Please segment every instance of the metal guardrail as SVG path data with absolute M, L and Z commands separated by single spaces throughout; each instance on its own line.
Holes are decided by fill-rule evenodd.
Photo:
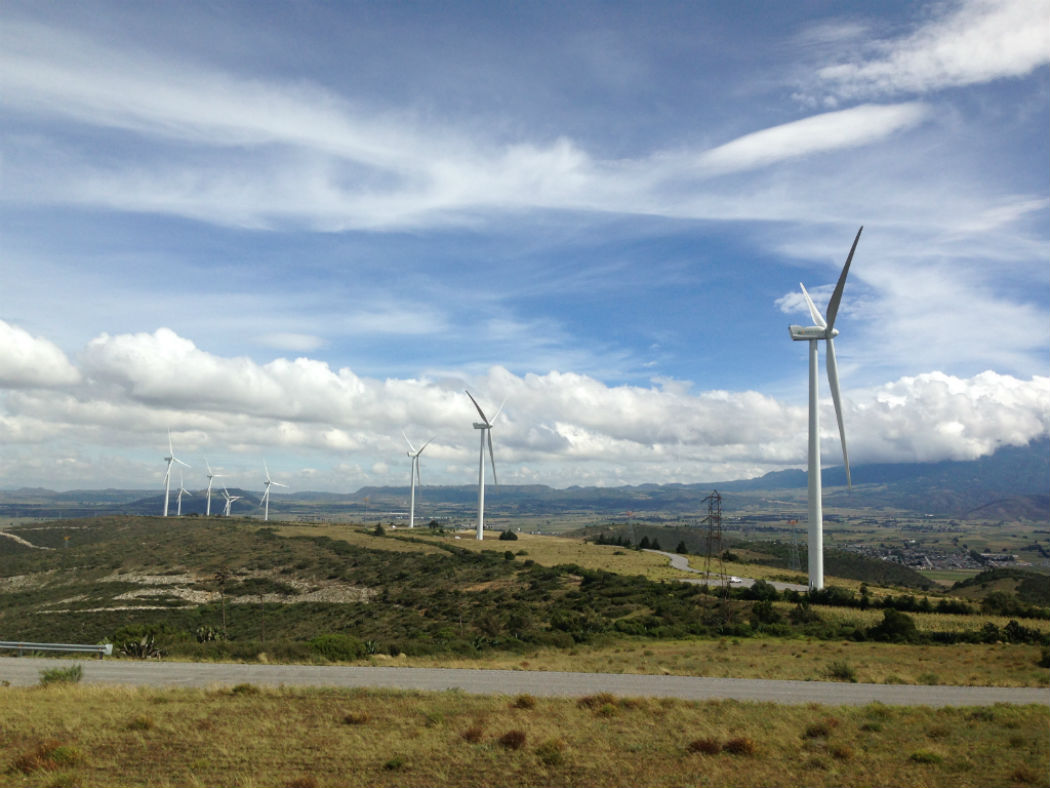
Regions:
M 44 651 L 67 652 L 82 652 L 95 653 L 100 660 L 105 656 L 111 656 L 113 651 L 113 645 L 109 643 L 96 645 L 74 644 L 41 643 L 17 641 L 0 641 L 0 649 L 17 650 L 19 656 L 26 652 Z

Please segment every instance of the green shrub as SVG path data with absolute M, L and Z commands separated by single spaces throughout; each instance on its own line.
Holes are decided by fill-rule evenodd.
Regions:
M 556 739 L 550 739 L 539 745 L 536 749 L 537 758 L 545 765 L 550 766 L 560 766 L 564 761 L 564 753 L 565 745 L 563 741 Z
M 910 760 L 916 763 L 927 764 L 939 764 L 944 760 L 942 755 L 926 750 L 919 750 L 912 753 L 909 757 Z
M 858 681 L 855 669 L 845 660 L 840 660 L 829 664 L 826 672 L 829 677 L 835 680 L 855 683 Z
M 43 686 L 60 683 L 77 683 L 81 681 L 83 674 L 82 667 L 78 663 L 66 668 L 55 668 L 45 669 L 40 671 L 40 684 Z
M 509 529 L 508 529 L 501 532 L 498 538 L 501 541 L 515 541 L 519 539 L 516 533 Z
M 918 640 L 919 634 L 914 621 L 912 617 L 895 609 L 890 608 L 883 611 L 883 621 L 867 630 L 866 636 L 873 640 L 888 642 L 913 642 Z
M 315 653 L 329 661 L 351 661 L 360 659 L 366 655 L 366 648 L 364 643 L 359 639 L 349 635 L 338 633 L 330 633 L 315 637 L 309 641 L 310 647 Z

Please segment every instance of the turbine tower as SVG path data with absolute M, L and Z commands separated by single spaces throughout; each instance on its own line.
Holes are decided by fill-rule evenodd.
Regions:
M 270 489 L 272 485 L 283 487 L 287 487 L 287 485 L 279 482 L 273 481 L 270 476 L 266 463 L 264 461 L 265 476 L 266 474 L 264 495 L 262 497 L 262 502 L 264 505 L 264 521 L 268 521 L 268 513 L 270 494 Z
M 503 408 L 503 403 L 490 421 L 486 416 L 473 396 L 467 391 L 468 395 L 481 417 L 481 422 L 473 422 L 473 427 L 480 431 L 479 473 L 478 480 L 478 514 L 476 540 L 483 540 L 484 516 L 485 468 L 484 464 L 486 441 L 488 445 L 488 452 L 492 467 L 494 484 L 498 484 L 492 446 L 491 429 Z
M 804 286 L 800 285 L 815 325 L 808 327 L 790 325 L 789 330 L 792 341 L 809 341 L 809 428 L 808 451 L 808 567 L 810 588 L 818 590 L 824 587 L 822 515 L 822 496 L 818 402 L 818 341 L 825 340 L 827 344 L 827 369 L 829 385 L 833 399 L 845 466 L 847 485 L 851 490 L 851 478 L 844 429 L 836 359 L 833 338 L 839 333 L 834 326 L 849 268 L 863 228 L 862 225 L 857 234 L 826 310 L 826 318 L 820 314 Z
M 179 474 L 180 476 L 179 489 L 177 493 L 177 516 L 181 518 L 182 503 L 182 499 L 184 495 L 190 496 L 190 494 L 184 487 L 184 482 L 182 470 L 180 468 Z
M 205 462 L 207 470 L 207 476 L 208 482 L 206 504 L 206 516 L 210 516 L 210 511 L 212 488 L 214 478 L 220 478 L 225 475 L 215 473 L 210 467 L 210 465 L 205 458 Z
M 409 529 L 414 528 L 415 490 L 417 480 L 421 487 L 420 466 L 420 456 L 425 448 L 434 438 L 429 439 L 417 451 L 407 436 L 404 431 L 401 432 L 409 447 L 409 451 L 407 455 L 411 460 L 410 483 L 410 518 Z
M 234 501 L 239 500 L 242 496 L 231 496 L 225 486 L 223 486 L 223 494 L 225 501 L 223 515 L 227 517 L 231 516 L 231 506 Z
M 169 443 L 169 454 L 165 459 L 167 466 L 164 479 L 165 489 L 163 512 L 164 517 L 168 517 L 170 491 L 171 471 L 173 463 L 178 463 L 188 468 L 189 465 L 174 456 L 173 444 L 170 430 L 168 431 Z

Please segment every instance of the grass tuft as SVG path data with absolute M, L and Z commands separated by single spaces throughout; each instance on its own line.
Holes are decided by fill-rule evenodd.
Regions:
M 260 693 L 260 689 L 255 685 L 248 683 L 240 683 L 232 687 L 231 693 L 235 695 L 247 695 L 245 696 L 257 695 Z
M 855 668 L 846 660 L 835 661 L 829 664 L 826 670 L 826 675 L 833 680 L 857 683 L 858 680 Z
M 701 739 L 693 740 L 687 746 L 687 751 L 691 753 L 698 753 L 708 755 L 714 755 L 720 753 L 722 749 L 722 743 L 716 738 L 709 737 Z
M 389 771 L 396 771 L 405 767 L 405 759 L 400 756 L 396 756 L 386 761 L 383 765 L 383 769 Z
M 151 730 L 156 726 L 154 720 L 149 715 L 138 715 L 131 720 L 126 727 L 130 730 L 142 731 Z
M 615 705 L 616 701 L 616 696 L 608 692 L 604 692 L 589 696 L 584 696 L 578 699 L 577 704 L 580 708 L 597 709 L 607 705 Z
M 54 684 L 60 684 L 77 683 L 81 681 L 83 674 L 83 670 L 81 664 L 75 664 L 66 668 L 55 668 L 45 669 L 40 671 L 40 682 L 41 686 L 46 686 Z
M 66 765 L 70 765 L 78 762 L 83 758 L 80 750 L 74 746 L 63 744 L 57 740 L 50 739 L 40 743 L 32 749 L 16 757 L 8 770 L 28 775 L 40 770 L 51 771 Z
M 347 725 L 363 725 L 370 721 L 370 715 L 365 712 L 350 712 L 344 715 L 342 722 Z
M 526 737 L 525 732 L 519 729 L 514 729 L 503 734 L 498 740 L 499 744 L 507 749 L 516 750 L 520 749 L 525 745 Z
M 756 748 L 753 740 L 747 737 L 737 737 L 727 741 L 722 748 L 723 751 L 733 755 L 739 755 L 750 756 L 754 754 Z
M 538 758 L 544 765 L 553 767 L 562 765 L 565 759 L 565 743 L 559 739 L 548 739 L 539 745 L 536 749 L 536 754 Z
M 535 708 L 537 702 L 535 697 L 530 694 L 520 694 L 515 698 L 511 704 L 512 708 L 527 710 Z
M 319 784 L 317 779 L 311 775 L 307 775 L 296 778 L 286 783 L 285 784 L 285 788 L 318 788 Z
M 910 754 L 909 759 L 915 763 L 928 764 L 940 764 L 944 759 L 940 754 L 927 750 L 917 750 Z
M 461 734 L 463 739 L 471 743 L 477 743 L 483 738 L 484 730 L 481 725 L 473 725 Z

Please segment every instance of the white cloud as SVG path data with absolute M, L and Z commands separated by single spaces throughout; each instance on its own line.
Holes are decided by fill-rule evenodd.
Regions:
M 969 0 L 951 4 L 952 11 L 927 23 L 911 34 L 898 40 L 877 42 L 870 57 L 859 61 L 828 66 L 819 71 L 819 76 L 836 95 L 847 98 L 926 92 L 947 88 L 1022 76 L 1050 62 L 1050 0 Z
M 13 388 L 62 386 L 75 383 L 79 378 L 77 371 L 58 347 L 48 340 L 34 337 L 23 329 L 0 320 L 0 386 Z
M 866 145 L 921 122 L 927 114 L 927 108 L 918 102 L 883 106 L 867 104 L 852 108 L 818 115 L 745 135 L 701 154 L 698 161 L 701 168 L 714 172 L 730 172 L 761 167 L 780 161 L 810 155 L 816 153 Z
M 82 353 L 83 381 L 70 393 L 35 390 L 10 391 L 4 396 L 0 432 L 13 457 L 97 455 L 113 459 L 144 448 L 152 435 L 160 453 L 167 427 L 173 428 L 181 457 L 208 455 L 215 466 L 239 466 L 253 481 L 262 457 L 291 484 L 306 467 L 300 483 L 345 490 L 346 478 L 332 476 L 342 462 L 361 469 L 355 483 L 401 483 L 402 428 L 417 439 L 436 438 L 427 451 L 427 478 L 430 483 L 469 483 L 476 442 L 473 408 L 456 381 L 363 378 L 312 359 L 276 360 L 266 364 L 212 355 L 164 328 L 152 334 L 100 336 Z M 805 463 L 806 409 L 754 391 L 693 390 L 685 381 L 664 381 L 650 387 L 607 385 L 581 374 L 556 372 L 518 376 L 496 366 L 470 382 L 486 409 L 508 400 L 493 432 L 500 477 L 506 483 L 536 481 L 554 485 L 667 481 L 711 481 L 748 476 Z M 973 458 L 1050 434 L 1050 378 L 1020 379 L 987 371 L 970 379 L 935 373 L 903 378 L 878 387 L 844 391 L 847 436 L 855 463 Z M 825 402 L 825 463 L 836 464 L 838 448 L 830 402 Z M 138 479 L 158 478 L 162 470 L 157 460 Z

